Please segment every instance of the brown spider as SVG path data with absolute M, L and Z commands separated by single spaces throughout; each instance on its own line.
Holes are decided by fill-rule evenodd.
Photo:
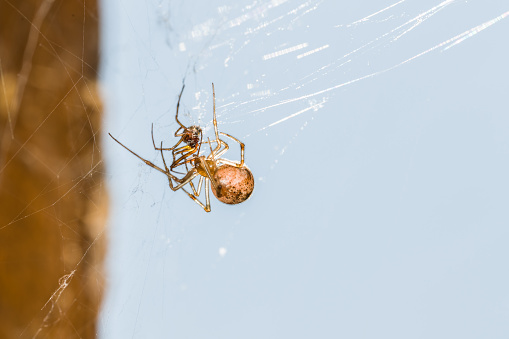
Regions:
M 174 134 L 175 137 L 182 137 L 173 147 L 169 148 L 156 147 L 153 134 L 153 123 L 152 126 L 151 132 L 154 149 L 159 150 L 172 151 L 173 161 L 170 167 L 170 171 L 178 173 L 180 172 L 173 171 L 174 168 L 184 164 L 186 159 L 195 153 L 199 155 L 202 142 L 202 129 L 198 126 L 185 127 L 178 119 L 178 114 L 181 97 L 185 87 L 184 84 L 179 95 L 176 111 L 176 121 L 180 126 Z M 187 145 L 178 148 L 176 147 L 183 142 Z
M 218 200 L 227 204 L 239 204 L 248 199 L 254 190 L 254 178 L 252 173 L 244 163 L 244 153 L 245 145 L 233 136 L 222 132 L 218 132 L 215 108 L 215 93 L 214 86 L 212 82 L 213 96 L 213 121 L 215 136 L 214 140 L 202 141 L 202 129 L 197 126 L 186 127 L 178 121 L 178 110 L 181 96 L 184 89 L 183 85 L 177 104 L 176 121 L 180 126 L 175 133 L 176 137 L 180 136 L 181 138 L 174 147 L 168 148 L 159 147 L 156 148 L 152 132 L 152 140 L 155 149 L 160 151 L 164 166 L 164 169 L 143 158 L 124 145 L 109 133 L 110 137 L 149 166 L 165 174 L 168 178 L 170 188 L 174 191 L 181 189 L 207 212 L 210 212 L 209 186 L 212 182 L 212 191 Z M 219 138 L 219 133 L 239 143 L 241 154 L 240 163 L 235 162 L 221 157 L 229 148 L 228 144 L 223 140 Z M 172 169 L 185 164 L 187 172 L 181 179 L 169 172 L 176 172 Z M 173 161 L 169 169 L 166 163 L 163 151 L 172 151 Z M 200 155 L 201 144 L 209 144 L 210 150 L 210 155 Z M 204 180 L 205 182 L 205 204 L 198 200 L 201 190 Z M 184 187 L 186 183 L 190 185 L 193 193 L 189 193 Z M 196 189 L 193 180 L 198 176 L 200 177 Z M 183 141 L 186 145 L 179 148 L 175 148 Z M 212 149 L 212 143 L 216 143 L 216 147 Z M 191 169 L 187 168 L 188 163 Z

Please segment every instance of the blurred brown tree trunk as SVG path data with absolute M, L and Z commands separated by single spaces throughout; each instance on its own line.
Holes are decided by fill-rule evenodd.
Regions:
M 101 123 L 102 109 L 97 87 L 98 65 L 98 30 L 99 18 L 96 0 L 0 0 L 0 338 L 94 338 L 98 332 L 96 322 L 104 285 L 102 271 L 105 236 L 103 232 L 108 204 L 103 179 L 103 161 L 101 157 Z

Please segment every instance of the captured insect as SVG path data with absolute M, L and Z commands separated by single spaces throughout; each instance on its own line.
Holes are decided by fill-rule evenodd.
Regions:
M 163 142 L 160 143 L 160 147 L 156 147 L 153 134 L 153 123 L 151 132 L 154 149 L 160 151 L 164 166 L 164 169 L 143 158 L 120 142 L 109 133 L 110 137 L 149 166 L 166 175 L 169 181 L 169 186 L 173 191 L 182 190 L 207 212 L 211 212 L 209 190 L 210 185 L 215 197 L 220 201 L 227 204 L 238 204 L 247 200 L 252 194 L 254 187 L 254 178 L 252 173 L 244 163 L 245 144 L 229 134 L 218 131 L 215 106 L 215 91 L 214 86 L 212 82 L 213 98 L 213 122 L 215 139 L 203 141 L 202 129 L 198 126 L 185 127 L 178 119 L 180 100 L 185 87 L 184 84 L 178 98 L 175 120 L 180 126 L 173 136 L 181 138 L 173 147 L 163 149 Z M 232 161 L 221 157 L 228 151 L 229 146 L 224 140 L 220 139 L 219 134 L 231 139 L 240 144 L 240 162 Z M 172 151 L 172 162 L 168 168 L 163 151 Z M 205 204 L 198 199 L 200 195 L 203 184 L 205 192 Z M 191 187 L 192 193 L 183 188 L 187 183 Z M 196 177 L 200 177 L 196 187 L 193 181 Z M 185 168 L 186 173 L 181 173 L 174 169 L 181 169 Z M 208 144 L 207 151 L 201 149 L 204 144 Z M 206 152 L 210 150 L 209 155 L 202 155 L 202 152 Z M 185 174 L 180 179 L 176 174 Z

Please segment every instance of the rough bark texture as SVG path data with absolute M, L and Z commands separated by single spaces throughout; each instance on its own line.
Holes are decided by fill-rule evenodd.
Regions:
M 96 322 L 104 285 L 102 271 L 105 236 L 103 232 L 108 204 L 103 179 L 103 166 L 100 137 L 102 110 L 96 82 L 98 67 L 98 10 L 96 0 L 0 0 L 0 338 L 94 338 L 97 332 Z

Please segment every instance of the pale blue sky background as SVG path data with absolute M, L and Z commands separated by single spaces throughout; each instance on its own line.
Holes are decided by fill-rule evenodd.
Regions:
M 100 321 L 102 338 L 509 338 L 509 273 L 507 267 L 509 232 L 509 111 L 508 107 L 509 7 L 506 1 L 264 1 L 126 1 L 103 1 L 103 55 L 102 72 L 107 113 L 104 131 L 112 207 L 107 268 L 108 289 Z M 142 156 L 161 165 L 160 155 L 153 150 L 149 127 L 154 123 L 155 140 L 173 144 L 175 104 L 184 76 L 186 85 L 181 105 L 184 124 L 198 123 L 211 135 L 212 101 L 211 81 L 215 83 L 219 129 L 246 142 L 246 162 L 255 175 L 256 187 L 252 198 L 239 206 L 229 206 L 212 199 L 212 213 L 205 213 L 182 192 L 171 192 L 164 175 L 149 168 L 106 136 L 108 131 Z M 238 159 L 238 147 L 232 143 L 226 158 Z

